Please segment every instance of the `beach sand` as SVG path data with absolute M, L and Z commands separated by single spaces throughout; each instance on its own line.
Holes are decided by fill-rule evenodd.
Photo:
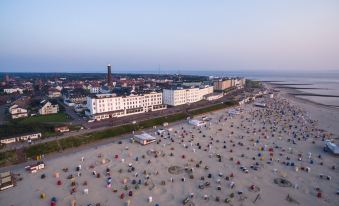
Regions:
M 273 205 L 277 206 L 294 205 L 338 205 L 339 197 L 336 192 L 339 188 L 339 159 L 331 154 L 323 152 L 324 138 L 329 133 L 321 129 L 331 131 L 335 137 L 339 135 L 338 129 L 334 121 L 339 119 L 338 113 L 324 113 L 313 105 L 305 106 L 306 103 L 286 99 L 285 95 L 278 95 L 273 99 L 265 98 L 268 108 L 254 107 L 252 103 L 243 106 L 239 115 L 230 116 L 227 109 L 205 114 L 212 119 L 206 123 L 206 127 L 195 127 L 186 122 L 167 126 L 173 130 L 161 136 L 155 135 L 161 141 L 144 146 L 126 139 L 95 148 L 88 149 L 45 161 L 47 167 L 33 175 L 23 169 L 13 171 L 24 179 L 18 182 L 16 187 L 0 192 L 0 206 L 49 205 L 52 197 L 57 197 L 57 205 L 71 205 L 72 200 L 76 200 L 77 205 L 129 205 L 139 206 L 144 205 L 183 205 L 183 200 L 189 197 L 186 205 Z M 277 177 L 286 180 L 283 187 L 273 182 Z M 77 191 L 71 194 L 72 181 Z M 107 187 L 107 180 L 111 177 L 111 188 Z M 43 199 L 39 198 L 42 192 L 47 196 Z M 75 170 L 81 164 L 81 171 Z M 88 189 L 88 194 L 84 194 L 84 189 Z M 100 177 L 93 175 L 94 170 Z M 311 168 L 309 172 L 305 171 L 307 167 Z M 320 178 L 319 174 L 324 174 L 324 178 Z M 66 173 L 62 168 L 69 168 Z M 194 119 L 202 119 L 201 115 Z M 42 174 L 47 176 L 41 180 Z M 54 177 L 57 172 L 60 177 Z M 326 180 L 327 175 L 332 180 Z M 128 196 L 131 190 L 133 196 Z M 147 201 L 152 196 L 152 202 Z M 68 179 L 71 174 L 74 178 Z M 61 181 L 61 185 L 56 184 Z

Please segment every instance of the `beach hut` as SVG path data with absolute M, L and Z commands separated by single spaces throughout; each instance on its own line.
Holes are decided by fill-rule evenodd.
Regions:
M 147 133 L 141 133 L 143 134 L 135 135 L 134 134 L 134 139 L 138 142 L 143 145 L 146 145 L 152 143 L 156 141 L 156 138 L 153 136 Z
M 14 184 L 11 173 L 8 171 L 6 172 L 4 172 L 0 173 L 0 191 L 5 190 L 14 186 Z

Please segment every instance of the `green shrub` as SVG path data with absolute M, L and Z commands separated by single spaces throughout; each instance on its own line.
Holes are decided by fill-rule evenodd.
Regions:
M 5 165 L 16 163 L 18 161 L 16 151 L 14 150 L 8 150 L 10 151 L 1 152 L 0 155 L 0 166 L 7 166 Z

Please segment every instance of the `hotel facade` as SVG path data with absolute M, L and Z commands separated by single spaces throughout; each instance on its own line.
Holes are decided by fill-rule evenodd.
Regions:
M 202 86 L 204 87 L 186 88 L 165 89 L 163 91 L 163 96 L 164 104 L 172 106 L 176 106 L 186 104 L 197 102 L 201 100 L 203 100 L 204 96 L 213 93 L 213 87 L 211 86 Z
M 160 110 L 168 108 L 163 103 L 162 93 L 152 92 L 148 94 L 137 95 L 123 96 L 117 96 L 114 94 L 97 94 L 87 97 L 87 109 L 84 113 L 92 119 L 97 120 L 106 119 L 114 117 L 119 117 L 136 114 L 153 111 Z

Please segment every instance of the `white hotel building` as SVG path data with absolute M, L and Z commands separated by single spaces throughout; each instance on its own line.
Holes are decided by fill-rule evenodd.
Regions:
M 186 88 L 166 89 L 163 90 L 163 96 L 164 104 L 174 106 L 196 102 L 202 100 L 206 94 L 207 95 L 213 93 L 213 87 L 211 86 L 205 86 L 201 87 L 191 88 L 184 89 Z
M 152 93 L 140 95 L 121 96 L 117 96 L 114 94 L 97 94 L 87 97 L 87 106 L 86 115 L 93 119 L 98 120 L 110 118 L 114 117 L 118 117 L 153 111 L 165 109 L 168 107 L 163 104 L 162 93 L 152 92 Z

